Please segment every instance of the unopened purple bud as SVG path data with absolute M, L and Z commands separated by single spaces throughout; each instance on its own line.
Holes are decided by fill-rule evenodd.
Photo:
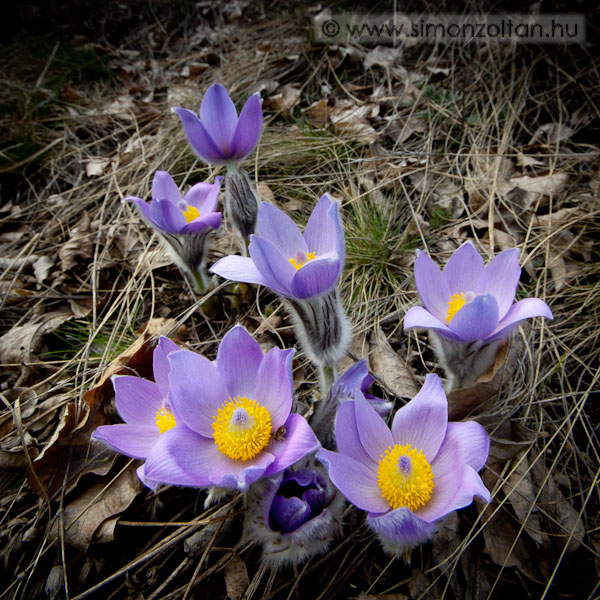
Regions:
M 260 201 L 247 173 L 244 169 L 239 169 L 232 165 L 228 170 L 225 180 L 225 195 L 227 216 L 233 224 L 236 230 L 244 240 L 247 240 L 251 234 L 255 233 L 258 210 Z

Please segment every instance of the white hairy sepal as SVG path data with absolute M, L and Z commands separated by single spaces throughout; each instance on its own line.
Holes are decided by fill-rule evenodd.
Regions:
M 228 488 L 224 488 L 216 486 L 211 486 L 208 490 L 207 495 L 204 502 L 204 509 L 207 510 L 211 506 L 218 503 L 229 494 L 232 493 L 232 490 Z
M 225 179 L 225 203 L 227 216 L 240 236 L 246 241 L 255 231 L 258 211 L 260 201 L 258 195 L 255 190 L 246 171 L 242 169 L 238 169 L 235 165 L 228 165 L 228 170 Z
M 445 371 L 446 377 L 445 392 L 449 393 L 454 390 L 470 386 L 493 366 L 498 352 L 504 341 L 503 339 L 488 343 L 478 340 L 471 342 L 456 342 L 438 334 L 433 330 L 429 330 L 430 341 L 440 364 Z
M 326 484 L 328 493 L 332 495 L 331 501 L 320 514 L 303 524 L 294 531 L 287 533 L 275 532 L 269 525 L 269 511 L 274 498 L 283 478 L 283 471 L 272 478 L 264 478 L 251 486 L 246 497 L 247 508 L 244 526 L 244 538 L 259 543 L 263 550 L 262 560 L 271 569 L 276 569 L 291 565 L 298 565 L 312 557 L 326 552 L 332 540 L 341 534 L 341 519 L 345 504 L 345 498 L 331 483 L 324 468 L 319 464 L 311 462 L 311 467 L 319 471 Z
M 321 295 L 306 300 L 286 299 L 286 305 L 294 323 L 296 334 L 302 348 L 309 360 L 319 367 L 336 364 L 345 354 L 349 346 L 352 335 L 352 329 L 343 309 L 337 287 Z

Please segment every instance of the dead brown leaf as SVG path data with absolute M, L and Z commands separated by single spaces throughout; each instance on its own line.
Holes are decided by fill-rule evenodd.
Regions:
M 379 106 L 375 104 L 365 104 L 358 106 L 349 100 L 343 100 L 336 103 L 329 113 L 329 118 L 335 130 L 341 134 L 356 141 L 369 145 L 375 142 L 378 136 L 377 132 L 369 123 L 368 118 L 376 117 L 379 111 Z
M 313 103 L 306 111 L 307 118 L 310 124 L 314 127 L 320 129 L 327 127 L 329 120 L 330 109 L 326 99 L 322 99 Z
M 249 577 L 245 563 L 242 558 L 237 555 L 234 555 L 225 567 L 224 574 L 227 596 L 229 600 L 241 600 L 243 597 L 245 592 L 249 585 Z
M 64 243 L 59 251 L 59 255 L 62 271 L 66 271 L 77 265 L 78 259 L 88 259 L 92 256 L 93 250 L 93 245 L 91 240 L 90 225 L 90 218 L 87 212 L 84 212 L 80 223 L 72 230 L 68 241 Z
M 265 107 L 278 111 L 285 117 L 289 117 L 293 109 L 300 102 L 301 92 L 300 88 L 291 84 L 287 84 L 282 87 L 278 93 L 268 97 L 265 101 Z

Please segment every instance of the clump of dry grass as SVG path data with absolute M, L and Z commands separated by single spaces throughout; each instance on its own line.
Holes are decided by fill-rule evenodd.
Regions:
M 160 22 L 151 26 L 152 35 L 171 42 L 169 52 L 140 26 L 133 58 L 105 40 L 103 50 L 131 74 L 129 91 L 116 83 L 86 90 L 84 102 L 59 105 L 57 126 L 48 132 L 43 160 L 16 189 L 12 208 L 1 215 L 3 317 L 2 334 L 55 311 L 69 316 L 80 336 L 41 338 L 23 367 L 4 364 L 0 426 L 2 448 L 23 459 L 17 470 L 1 475 L 0 527 L 4 571 L 2 598 L 50 597 L 190 598 L 200 583 L 207 597 L 224 597 L 223 584 L 247 573 L 244 598 L 347 597 L 354 594 L 489 598 L 526 593 L 533 598 L 568 592 L 591 597 L 599 558 L 598 519 L 599 459 L 597 391 L 598 385 L 598 221 L 597 130 L 598 81 L 585 50 L 496 46 L 467 48 L 421 46 L 406 52 L 401 64 L 363 69 L 366 48 L 354 48 L 352 58 L 341 61 L 338 49 L 315 46 L 298 32 L 297 15 L 274 15 L 268 20 L 243 21 L 212 15 L 216 38 L 188 24 L 168 39 Z M 73 403 L 77 415 L 87 414 L 84 393 L 98 384 L 116 354 L 129 346 L 146 323 L 159 317 L 190 346 L 213 358 L 219 338 L 237 321 L 246 324 L 264 344 L 293 345 L 294 337 L 276 299 L 265 290 L 222 284 L 209 299 L 197 299 L 131 209 L 119 201 L 128 194 L 147 198 L 154 170 L 167 169 L 179 183 L 201 181 L 218 173 L 194 160 L 169 105 L 197 107 L 202 91 L 218 79 L 239 99 L 262 87 L 267 97 L 287 82 L 301 89 L 301 101 L 288 118 L 271 111 L 251 170 L 298 223 L 304 223 L 316 199 L 327 190 L 342 201 L 348 253 L 342 289 L 355 334 L 354 357 L 369 349 L 368 337 L 379 325 L 417 383 L 438 367 L 425 337 L 403 334 L 400 319 L 417 298 L 411 273 L 415 248 L 424 248 L 442 265 L 458 245 L 468 238 L 487 256 L 506 247 L 520 246 L 523 275 L 519 294 L 544 298 L 556 315 L 553 324 L 536 322 L 516 334 L 523 347 L 513 379 L 502 387 L 494 404 L 479 417 L 498 444 L 484 474 L 497 501 L 485 512 L 472 507 L 444 523 L 435 542 L 413 554 L 411 567 L 384 557 L 356 510 L 347 508 L 345 536 L 325 555 L 289 572 L 271 573 L 260 566 L 260 550 L 239 536 L 242 508 L 237 495 L 208 510 L 202 510 L 203 492 L 167 487 L 138 495 L 117 523 L 116 542 L 91 545 L 87 554 L 71 544 L 77 521 L 66 521 L 64 510 L 99 477 L 75 462 L 56 475 L 65 481 L 54 494 L 34 495 L 23 474 L 37 454 L 50 451 Z M 332 106 L 347 98 L 379 105 L 379 115 L 369 122 L 377 134 L 372 145 L 329 122 L 323 128 L 311 125 L 311 104 L 324 95 Z M 293 370 L 302 411 L 309 410 L 314 373 L 301 356 Z M 108 471 L 98 468 L 107 491 L 132 462 L 117 460 Z M 46 277 L 37 280 L 32 267 L 41 255 L 50 257 L 53 266 Z M 214 258 L 236 247 L 225 229 L 216 240 Z M 448 74 L 430 73 L 424 66 L 430 55 L 448 68 Z M 180 74 L 185 66 L 207 63 L 195 78 Z M 68 243 L 74 264 L 63 268 Z M 499 546 L 514 553 L 502 562 Z M 39 352 L 53 351 L 52 360 L 43 360 Z M 86 474 L 71 485 L 76 469 Z M 13 164 L 14 173 L 32 163 Z

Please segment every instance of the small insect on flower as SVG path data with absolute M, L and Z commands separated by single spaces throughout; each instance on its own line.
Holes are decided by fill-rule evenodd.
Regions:
M 274 440 L 278 442 L 282 442 L 285 441 L 286 428 L 282 426 L 277 429 L 277 430 L 274 435 Z

